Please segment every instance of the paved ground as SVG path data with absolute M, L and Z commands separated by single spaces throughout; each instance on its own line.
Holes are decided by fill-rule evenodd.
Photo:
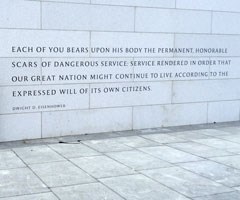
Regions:
M 156 129 L 128 132 L 120 132 L 97 135 L 88 135 L 40 140 L 35 140 L 20 142 L 0 143 L 0 200 L 124 200 L 208 200 L 240 200 L 240 127 L 239 123 L 226 124 L 209 126 L 194 126 L 163 129 Z

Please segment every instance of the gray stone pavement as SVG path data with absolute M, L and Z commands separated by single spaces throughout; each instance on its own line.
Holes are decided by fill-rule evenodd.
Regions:
M 209 125 L 204 125 L 162 128 L 143 130 L 85 135 L 56 138 L 0 143 L 0 200 L 128 200 L 240 200 L 240 122 Z

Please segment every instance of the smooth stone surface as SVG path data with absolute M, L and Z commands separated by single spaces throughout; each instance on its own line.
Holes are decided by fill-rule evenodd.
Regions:
M 0 133 L 1 131 L 0 137 L 0 142 L 13 141 L 27 139 L 31 139 L 40 138 L 41 136 L 41 114 L 39 113 L 24 114 L 26 113 L 22 114 L 14 115 L 0 115 L 1 126 Z M 1 102 L 2 104 L 2 100 L 1 98 Z M 5 106 L 3 105 L 2 105 L 0 106 Z M 22 125 L 25 124 L 24 126 Z
M 33 147 L 18 148 L 14 149 L 14 150 L 18 156 L 28 164 L 33 164 L 47 162 L 51 162 L 64 160 L 64 158 L 62 157 L 47 146 L 35 146 Z
M 240 103 L 237 99 L 237 101 L 232 100 L 234 101 L 227 101 L 213 102 L 209 102 L 208 107 L 208 123 L 220 122 L 233 121 L 239 121 L 239 117 Z M 210 71 L 217 71 L 218 74 L 220 70 L 221 71 L 228 71 L 229 74 L 234 74 L 235 75 L 230 75 L 228 78 L 239 78 L 239 75 L 240 73 L 238 72 L 239 68 L 237 69 L 233 66 L 237 66 L 240 65 L 235 62 L 237 60 L 233 60 L 230 65 L 226 66 L 221 67 L 221 70 L 218 65 L 210 67 Z M 213 16 L 213 20 L 216 20 L 217 17 L 222 18 L 214 14 Z M 223 20 L 219 19 L 217 19 L 221 24 Z M 234 23 L 235 22 L 230 21 L 232 22 L 228 24 Z M 230 29 L 226 27 L 224 27 L 227 29 Z
M 117 142 L 112 140 L 113 139 L 108 139 L 104 140 L 94 140 L 81 142 L 88 146 L 100 152 L 105 152 L 120 151 L 124 151 L 131 150 L 132 148 L 123 144 Z
M 0 198 L 4 197 L 29 194 L 45 192 L 49 191 L 49 190 L 46 185 L 45 185 L 34 175 L 32 171 L 31 171 L 27 168 L 18 168 L 20 169 L 0 170 Z
M 38 176 L 38 177 L 42 179 L 44 183 L 45 183 L 50 187 L 54 187 L 79 184 L 87 183 L 96 182 L 95 180 L 82 170 L 77 167 L 71 163 L 66 161 L 62 161 L 64 162 L 57 162 L 40 164 L 30 165 L 30 167 Z
M 23 167 L 26 165 L 11 151 L 0 151 L 0 171 L 1 169 L 5 169 L 16 168 Z
M 42 193 L 41 194 L 27 195 L 21 196 L 11 197 L 3 198 L 0 200 L 58 200 L 58 198 L 52 193 Z
M 233 11 L 238 12 L 240 8 L 240 5 L 238 1 L 234 0 L 229 0 L 227 4 L 226 5 L 226 1 L 222 0 L 218 1 L 220 0 L 180 0 L 182 1 L 177 1 L 176 7 L 179 8 L 184 9 L 188 9 L 205 10 L 224 11 L 235 12 Z
M 129 7 L 111 6 L 101 6 L 86 4 L 72 4 L 68 3 L 62 4 L 44 3 L 42 11 L 42 22 L 44 29 L 79 30 L 86 30 L 109 31 L 133 31 L 134 27 L 134 9 Z M 54 14 L 56 11 L 58 14 Z
M 210 159 L 219 163 L 221 163 L 228 166 L 238 169 L 240 169 L 240 155 L 236 155 L 232 156 L 220 157 L 210 158 Z
M 82 157 L 87 156 L 91 156 L 100 155 L 100 153 L 82 144 L 67 144 L 61 143 L 63 144 L 57 144 L 49 145 L 49 147 L 56 151 L 60 154 L 67 158 Z
M 133 151 L 118 152 L 108 153 L 107 155 L 125 165 L 135 170 L 153 169 L 155 168 L 168 167 L 172 166 L 171 164 L 161 160 L 142 152 L 135 150 Z
M 173 93 L 174 91 L 173 102 L 176 103 L 192 102 L 221 101 L 234 99 L 238 99 L 240 96 L 239 92 L 240 88 L 233 86 L 240 84 L 240 81 L 237 79 L 227 79 L 223 80 L 211 80 L 205 81 L 201 80 L 191 81 L 180 81 L 174 82 Z M 203 43 L 208 45 L 210 49 L 210 45 L 216 45 L 215 48 L 216 48 L 218 44 L 213 44 L 215 38 L 212 37 L 212 35 L 205 35 L 197 34 L 189 36 L 190 35 L 177 34 L 175 42 L 176 48 L 182 47 L 182 46 L 195 48 L 199 48 L 200 45 L 199 42 L 202 42 L 201 47 L 203 47 Z M 226 45 L 225 48 L 229 48 L 228 55 L 234 55 L 233 47 L 230 51 L 230 46 L 235 47 L 238 45 L 236 40 L 234 45 L 229 41 L 229 37 L 224 36 L 226 35 L 222 35 L 219 37 L 217 37 L 218 43 L 221 38 L 223 40 L 218 45 Z M 203 55 L 203 54 L 195 53 L 194 56 Z M 196 37 L 202 37 L 201 40 L 197 41 L 199 39 Z M 222 90 L 216 90 L 219 86 Z M 226 41 L 221 37 L 225 37 Z M 220 92 L 224 89 L 224 93 Z M 232 53 L 229 52 L 232 51 Z M 232 41 L 234 44 L 233 40 Z
M 226 193 L 220 194 L 209 196 L 204 197 L 194 198 L 194 200 L 240 200 L 240 193 L 238 192 L 229 192 L 231 193 Z
M 240 90 L 239 67 L 240 25 L 239 1 L 234 0 L 206 0 L 130 0 L 39 0 L 35 1 L 1 0 L 0 5 L 1 16 L 0 23 L 0 38 L 4 38 L 0 43 L 0 54 L 2 58 L 8 60 L 3 67 L 4 85 L 0 83 L 1 103 L 0 112 L 1 130 L 0 141 L 9 141 L 18 139 L 41 138 L 77 134 L 100 133 L 108 131 L 115 131 L 183 125 L 188 125 L 226 121 L 239 120 L 240 102 Z M 8 71 L 13 71 L 17 77 L 34 73 L 42 75 L 50 74 L 54 75 L 66 74 L 73 75 L 79 72 L 76 67 L 57 68 L 52 65 L 41 70 L 31 69 L 27 67 L 20 67 L 10 70 L 11 59 L 42 60 L 57 60 L 68 61 L 72 59 L 84 60 L 103 59 L 115 61 L 120 60 L 155 60 L 163 57 L 162 61 L 168 59 L 173 62 L 183 60 L 191 64 L 182 65 L 180 61 L 170 68 L 166 64 L 152 67 L 140 62 L 134 67 L 128 65 L 124 67 L 106 66 L 85 67 L 84 73 L 88 74 L 90 68 L 94 69 L 91 73 L 114 75 L 118 70 L 125 75 L 131 73 L 144 72 L 148 73 L 148 77 L 142 78 L 101 78 L 92 78 L 89 82 L 85 80 L 11 81 L 11 77 Z M 62 89 L 78 89 L 83 86 L 88 91 L 84 94 L 79 95 L 56 95 L 51 97 L 47 95 L 13 98 L 12 94 L 15 90 Z M 44 47 L 43 51 L 15 52 L 10 49 L 15 46 Z M 63 47 L 64 51 L 51 52 L 48 47 Z M 215 71 L 227 73 L 224 75 L 212 76 L 206 73 Z M 104 48 L 103 52 L 86 49 L 88 47 Z M 133 91 L 131 88 L 145 87 L 144 91 Z M 102 91 L 108 88 L 121 90 L 118 92 Z M 201 52 L 205 47 L 218 52 Z M 233 148 L 228 151 L 240 153 L 238 148 Z M 155 78 L 151 77 L 150 71 L 159 75 Z M 181 49 L 178 53 L 173 53 L 172 48 Z M 211 60 L 216 62 L 215 66 L 206 63 Z M 77 47 L 83 47 L 83 51 L 75 51 Z M 193 73 L 178 77 L 179 73 Z M 219 65 L 218 60 L 228 62 Z M 128 91 L 122 91 L 123 87 L 129 87 Z M 223 49 L 227 52 L 219 52 L 219 48 Z M 173 72 L 171 78 L 168 72 Z M 30 109 L 22 108 L 28 105 Z M 99 92 L 92 91 L 99 88 Z M 56 109 L 49 105 L 57 106 Z M 128 52 L 128 48 L 134 48 Z M 65 106 L 54 105 L 60 104 Z
M 233 168 L 210 161 L 198 161 L 200 162 L 195 162 L 189 163 L 179 164 L 179 166 L 194 173 L 198 174 L 205 177 L 229 187 L 239 186 L 240 184 L 240 170 L 237 170 Z
M 91 183 L 93 184 L 88 184 L 72 186 L 67 187 L 53 188 L 54 193 L 62 200 L 108 200 L 124 200 L 121 197 L 109 189 L 105 186 L 99 183 Z
M 232 153 L 219 149 L 214 148 L 201 144 L 194 142 L 187 142 L 183 143 L 179 143 L 169 144 L 167 145 L 169 146 L 176 149 L 193 154 L 197 156 L 203 157 L 206 158 L 219 156 L 223 156 L 232 155 Z
M 39 8 L 39 2 L 35 1 L 17 1 L 1 0 L 0 5 L 0 13 L 2 13 L 2 15 L 0 21 L 0 27 L 3 28 L 26 28 L 35 29 L 40 28 L 40 24 L 39 17 L 41 16 L 41 12 Z
M 135 107 L 133 111 L 134 115 L 133 122 L 133 128 L 136 129 L 162 127 L 169 127 L 182 125 L 191 124 L 202 124 L 207 122 L 207 105 L 204 103 L 188 103 L 186 104 L 178 104 L 158 105 Z M 149 73 L 149 68 L 147 68 L 147 72 Z M 160 69 L 162 74 L 163 70 L 163 69 Z M 143 121 L 143 117 L 144 115 L 144 119 Z
M 118 193 L 122 196 L 127 200 L 147 200 L 145 199 L 152 200 L 186 200 L 188 199 L 174 191 L 154 181 L 149 178 L 142 175 L 132 175 L 130 176 L 126 176 L 118 177 L 103 179 L 99 180 L 102 182 L 113 190 Z
M 101 109 L 88 109 L 83 110 L 69 110 L 57 112 L 43 112 L 42 118 L 43 124 L 42 131 L 43 137 L 55 137 L 71 135 L 79 135 L 84 134 L 86 138 L 90 138 L 90 135 L 85 135 L 86 134 L 92 134 L 97 133 L 118 131 L 123 130 L 127 130 L 131 129 L 132 125 L 132 109 L 129 107 Z M 89 106 L 89 101 L 87 101 L 87 106 Z M 92 125 L 97 123 L 96 127 Z M 76 104 L 80 104 L 79 100 Z M 102 122 L 97 124 L 98 121 Z
M 189 197 L 195 197 L 214 194 L 233 191 L 231 189 L 213 181 L 185 170 L 178 167 L 173 167 L 171 168 L 166 168 L 151 170 L 142 171 L 142 173 L 151 178 L 171 188 L 176 191 Z
M 149 135 L 141 136 L 150 140 L 152 140 L 159 143 L 163 144 L 164 143 L 171 143 L 182 142 L 186 140 L 178 138 L 177 137 L 171 136 L 167 134 L 151 134 L 153 135 Z
M 130 6 L 147 7 L 159 7 L 174 8 L 175 4 L 175 1 L 173 0 L 167 0 L 169 1 L 161 0 L 130 0 L 132 1 L 124 0 L 117 0 L 119 1 L 111 0 L 92 0 L 90 1 L 94 4 L 98 4 L 115 5 L 121 5 Z
M 161 159 L 168 162 L 173 163 L 177 163 L 186 162 L 203 160 L 204 159 L 190 154 L 188 153 L 183 152 L 170 147 L 164 146 L 160 146 L 158 147 L 151 147 L 139 148 L 139 150 L 144 152 Z
M 89 174 L 96 178 L 100 178 L 117 176 L 130 174 L 134 174 L 135 172 L 131 169 L 105 156 L 97 156 L 93 157 L 88 157 L 72 159 L 70 160 L 74 163 Z
M 138 8 L 136 15 L 136 30 L 140 32 L 166 32 L 189 33 L 210 33 L 211 22 L 210 17 L 210 13 L 206 12 L 198 12 L 189 10 L 185 10 L 177 9 L 179 10 L 169 9 L 150 9 Z M 156 26 L 156 19 L 158 24 Z

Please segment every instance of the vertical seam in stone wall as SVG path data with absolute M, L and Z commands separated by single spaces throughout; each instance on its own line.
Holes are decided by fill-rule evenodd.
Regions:
M 175 8 L 177 8 L 177 0 L 175 0 Z
M 213 11 L 211 11 L 211 21 L 210 34 L 213 34 Z M 209 102 L 207 102 L 207 117 L 206 115 L 207 119 L 207 123 L 211 123 L 209 121 Z M 209 64 L 209 81 L 211 79 L 210 74 L 211 67 Z M 211 60 L 211 57 L 209 57 L 209 60 Z
M 90 111 L 91 102 L 90 100 L 91 94 L 91 84 L 89 84 L 89 106 L 88 107 Z
M 209 102 L 207 102 L 207 113 L 206 120 L 207 118 L 207 123 L 209 123 Z
M 133 109 L 134 111 L 134 106 L 132 106 L 132 111 L 131 109 L 132 114 L 131 125 L 132 130 L 134 130 L 134 124 L 133 123 L 134 115 L 133 111 L 134 113 Z M 132 73 L 135 74 L 135 66 L 133 66 L 133 68 Z M 133 56 L 132 61 L 135 61 L 135 57 L 134 58 Z M 133 84 L 135 81 L 133 77 L 133 79 Z
M 210 78 L 211 66 L 209 64 L 208 69 L 208 80 L 210 80 Z M 209 57 L 210 62 L 211 61 L 211 57 Z
M 42 29 L 42 1 L 40 1 L 40 29 Z
M 91 52 L 92 40 L 91 42 L 92 38 L 92 31 L 89 31 L 89 59 L 91 56 Z
M 40 67 L 39 65 L 40 69 L 40 73 L 41 77 L 43 76 L 42 65 L 42 56 L 40 59 Z M 43 83 L 42 78 L 41 80 L 41 86 Z
M 134 30 L 132 31 L 136 32 L 136 9 L 138 8 L 134 7 Z
M 175 44 L 176 38 L 176 33 L 174 33 L 173 36 L 173 48 L 177 47 L 176 46 L 176 42 Z M 173 58 L 176 57 L 176 53 L 174 51 L 173 55 Z
M 171 83 L 171 104 L 173 104 L 173 99 L 174 91 L 173 90 L 174 80 L 172 80 Z M 173 36 L 173 48 L 177 47 L 176 46 L 175 42 L 176 40 L 176 33 L 174 33 Z M 174 52 L 173 54 L 173 59 L 174 59 L 176 55 L 175 54 Z
M 92 31 L 90 31 L 89 34 L 89 58 L 91 58 L 91 52 L 92 40 L 91 42 L 92 38 Z M 91 83 L 89 83 L 89 106 L 88 107 L 90 111 L 91 108 Z M 91 4 L 91 1 L 90 2 Z
M 134 121 L 133 123 L 134 115 L 134 106 L 132 106 L 131 113 L 132 111 L 131 115 L 132 113 L 131 124 L 131 129 L 134 130 L 134 123 L 133 125 Z
M 211 24 L 210 33 L 213 34 L 213 11 L 211 11 Z
M 41 110 L 41 138 L 43 138 L 43 132 L 42 129 L 43 131 L 43 127 L 42 118 L 43 112 Z M 42 56 L 40 59 L 40 73 L 41 77 L 43 76 L 42 69 Z M 41 78 L 41 81 L 40 85 L 43 85 L 43 82 Z
M 42 124 L 43 119 L 42 121 L 43 112 L 41 112 L 41 138 L 43 138 L 43 122 Z
M 135 66 L 133 66 L 132 71 L 133 74 L 135 74 Z M 132 61 L 135 61 L 135 58 L 133 56 Z M 132 80 L 133 84 L 135 81 L 133 77 Z

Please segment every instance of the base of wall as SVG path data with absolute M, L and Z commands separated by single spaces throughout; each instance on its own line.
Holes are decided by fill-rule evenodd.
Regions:
M 74 133 L 58 134 L 56 131 L 54 135 L 46 137 L 32 137 L 26 129 L 25 135 L 21 138 L 19 135 L 18 139 L 13 139 L 14 134 L 10 134 L 14 132 L 10 132 L 8 136 L 8 138 L 12 138 L 11 140 L 7 139 L 7 134 L 6 136 L 5 134 L 5 140 L 3 140 L 4 136 L 4 135 L 1 135 L 2 140 L 0 142 L 1 145 L 5 143 L 11 142 L 18 142 L 26 144 L 30 144 L 35 141 L 40 144 L 43 143 L 49 143 L 63 141 L 68 142 L 74 140 L 75 143 L 78 140 L 100 139 L 104 139 L 116 137 L 122 137 L 132 135 L 142 135 L 142 134 L 158 132 L 164 133 L 195 130 L 205 129 L 209 129 L 222 128 L 232 126 L 240 126 L 240 120 L 236 121 L 224 122 L 215 123 L 217 122 L 211 123 L 197 124 L 187 125 L 165 126 L 159 127 L 140 129 L 134 129 L 116 130 L 110 131 L 94 132 L 80 133 L 82 132 Z M 15 134 L 17 133 L 16 131 Z

